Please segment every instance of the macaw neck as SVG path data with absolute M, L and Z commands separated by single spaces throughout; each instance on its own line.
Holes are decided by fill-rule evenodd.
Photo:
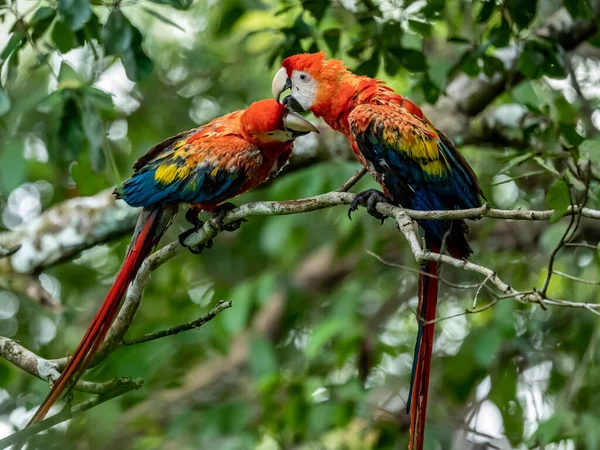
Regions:
M 350 134 L 348 117 L 355 107 L 366 104 L 391 103 L 401 105 L 417 116 L 423 117 L 423 113 L 416 105 L 395 92 L 381 81 L 364 76 L 360 76 L 347 72 L 341 76 L 338 83 L 331 83 L 321 90 L 322 94 L 318 96 L 316 101 L 311 110 L 317 117 L 322 117 L 329 126 L 345 134 Z
M 280 141 L 266 141 L 262 140 L 252 137 L 247 137 L 246 140 L 260 149 L 262 155 L 268 159 L 275 159 L 287 151 L 293 143 L 293 141 L 284 142 Z

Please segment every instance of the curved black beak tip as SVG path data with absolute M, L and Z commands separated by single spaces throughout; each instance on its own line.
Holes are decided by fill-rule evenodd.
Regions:
M 301 113 L 306 111 L 304 109 L 297 100 L 291 95 L 287 95 L 282 101 L 282 103 L 287 109 L 297 113 Z
M 289 78 L 287 78 L 285 84 L 283 88 L 277 96 L 277 102 L 281 101 L 280 100 L 281 94 L 289 89 L 291 89 L 292 85 L 291 79 Z M 281 102 L 284 104 L 286 103 Z M 284 100 L 285 102 L 285 97 Z

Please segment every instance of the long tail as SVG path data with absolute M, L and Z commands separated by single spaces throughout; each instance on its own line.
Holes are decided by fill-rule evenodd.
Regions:
M 428 261 L 419 277 L 419 302 L 417 312 L 419 319 L 419 329 L 415 348 L 409 396 L 407 407 L 411 417 L 409 450 L 422 450 L 423 446 L 431 363 L 434 338 L 434 323 L 427 323 L 435 319 L 438 295 L 438 277 L 439 264 L 434 261 Z M 440 247 L 432 244 L 431 251 L 438 253 Z
M 27 426 L 42 421 L 47 413 L 63 392 L 69 391 L 91 364 L 93 358 L 103 341 L 119 309 L 120 303 L 130 283 L 135 277 L 143 261 L 157 244 L 174 217 L 176 211 L 169 207 L 160 207 L 152 209 L 144 209 L 138 220 L 132 239 L 122 266 L 112 286 L 81 341 L 47 396 L 30 421 Z M 16 444 L 12 450 L 20 449 L 21 444 Z

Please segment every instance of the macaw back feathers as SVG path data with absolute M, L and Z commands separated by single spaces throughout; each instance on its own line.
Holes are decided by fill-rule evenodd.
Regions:
M 279 171 L 289 159 L 294 141 L 273 139 L 273 133 L 284 129 L 287 112 L 284 107 L 273 100 L 265 100 L 252 104 L 248 109 L 231 113 L 214 120 L 207 125 L 183 132 L 156 145 L 134 163 L 135 173 L 114 193 L 133 207 L 146 207 L 162 204 L 186 203 L 201 204 L 209 208 L 236 196 L 265 181 Z
M 448 139 L 437 131 L 430 123 L 411 114 L 398 105 L 389 103 L 376 105 L 361 105 L 354 108 L 348 119 L 353 142 L 353 147 L 363 160 L 367 161 L 371 171 L 390 196 L 401 205 L 407 208 L 419 210 L 440 210 L 474 208 L 480 206 L 481 191 L 478 181 L 471 169 L 461 164 L 462 157 Z M 426 240 L 440 244 L 444 242 L 452 255 L 459 257 L 467 257 L 472 253 L 465 236 L 469 229 L 463 221 L 420 221 L 426 235 Z

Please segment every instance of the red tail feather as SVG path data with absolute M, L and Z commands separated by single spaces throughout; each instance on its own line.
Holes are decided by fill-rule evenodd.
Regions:
M 418 316 L 426 325 L 420 324 L 421 329 L 414 361 L 412 393 L 410 400 L 410 413 L 411 417 L 409 450 L 423 450 L 430 371 L 434 338 L 434 324 L 429 322 L 435 320 L 438 294 L 438 263 L 434 261 L 428 261 L 424 269 L 425 274 L 420 275 L 419 284 L 419 295 Z M 432 248 L 432 252 L 439 252 L 439 248 Z
M 41 421 L 63 392 L 68 392 L 90 365 L 95 354 L 104 340 L 112 322 L 118 311 L 121 300 L 125 294 L 130 283 L 135 277 L 142 263 L 158 242 L 168 224 L 168 217 L 165 223 L 165 209 L 158 208 L 151 211 L 144 211 L 139 220 L 126 256 L 119 272 L 112 286 L 77 348 L 69 360 L 47 396 L 28 424 L 30 425 Z M 18 443 L 13 449 L 21 448 Z

